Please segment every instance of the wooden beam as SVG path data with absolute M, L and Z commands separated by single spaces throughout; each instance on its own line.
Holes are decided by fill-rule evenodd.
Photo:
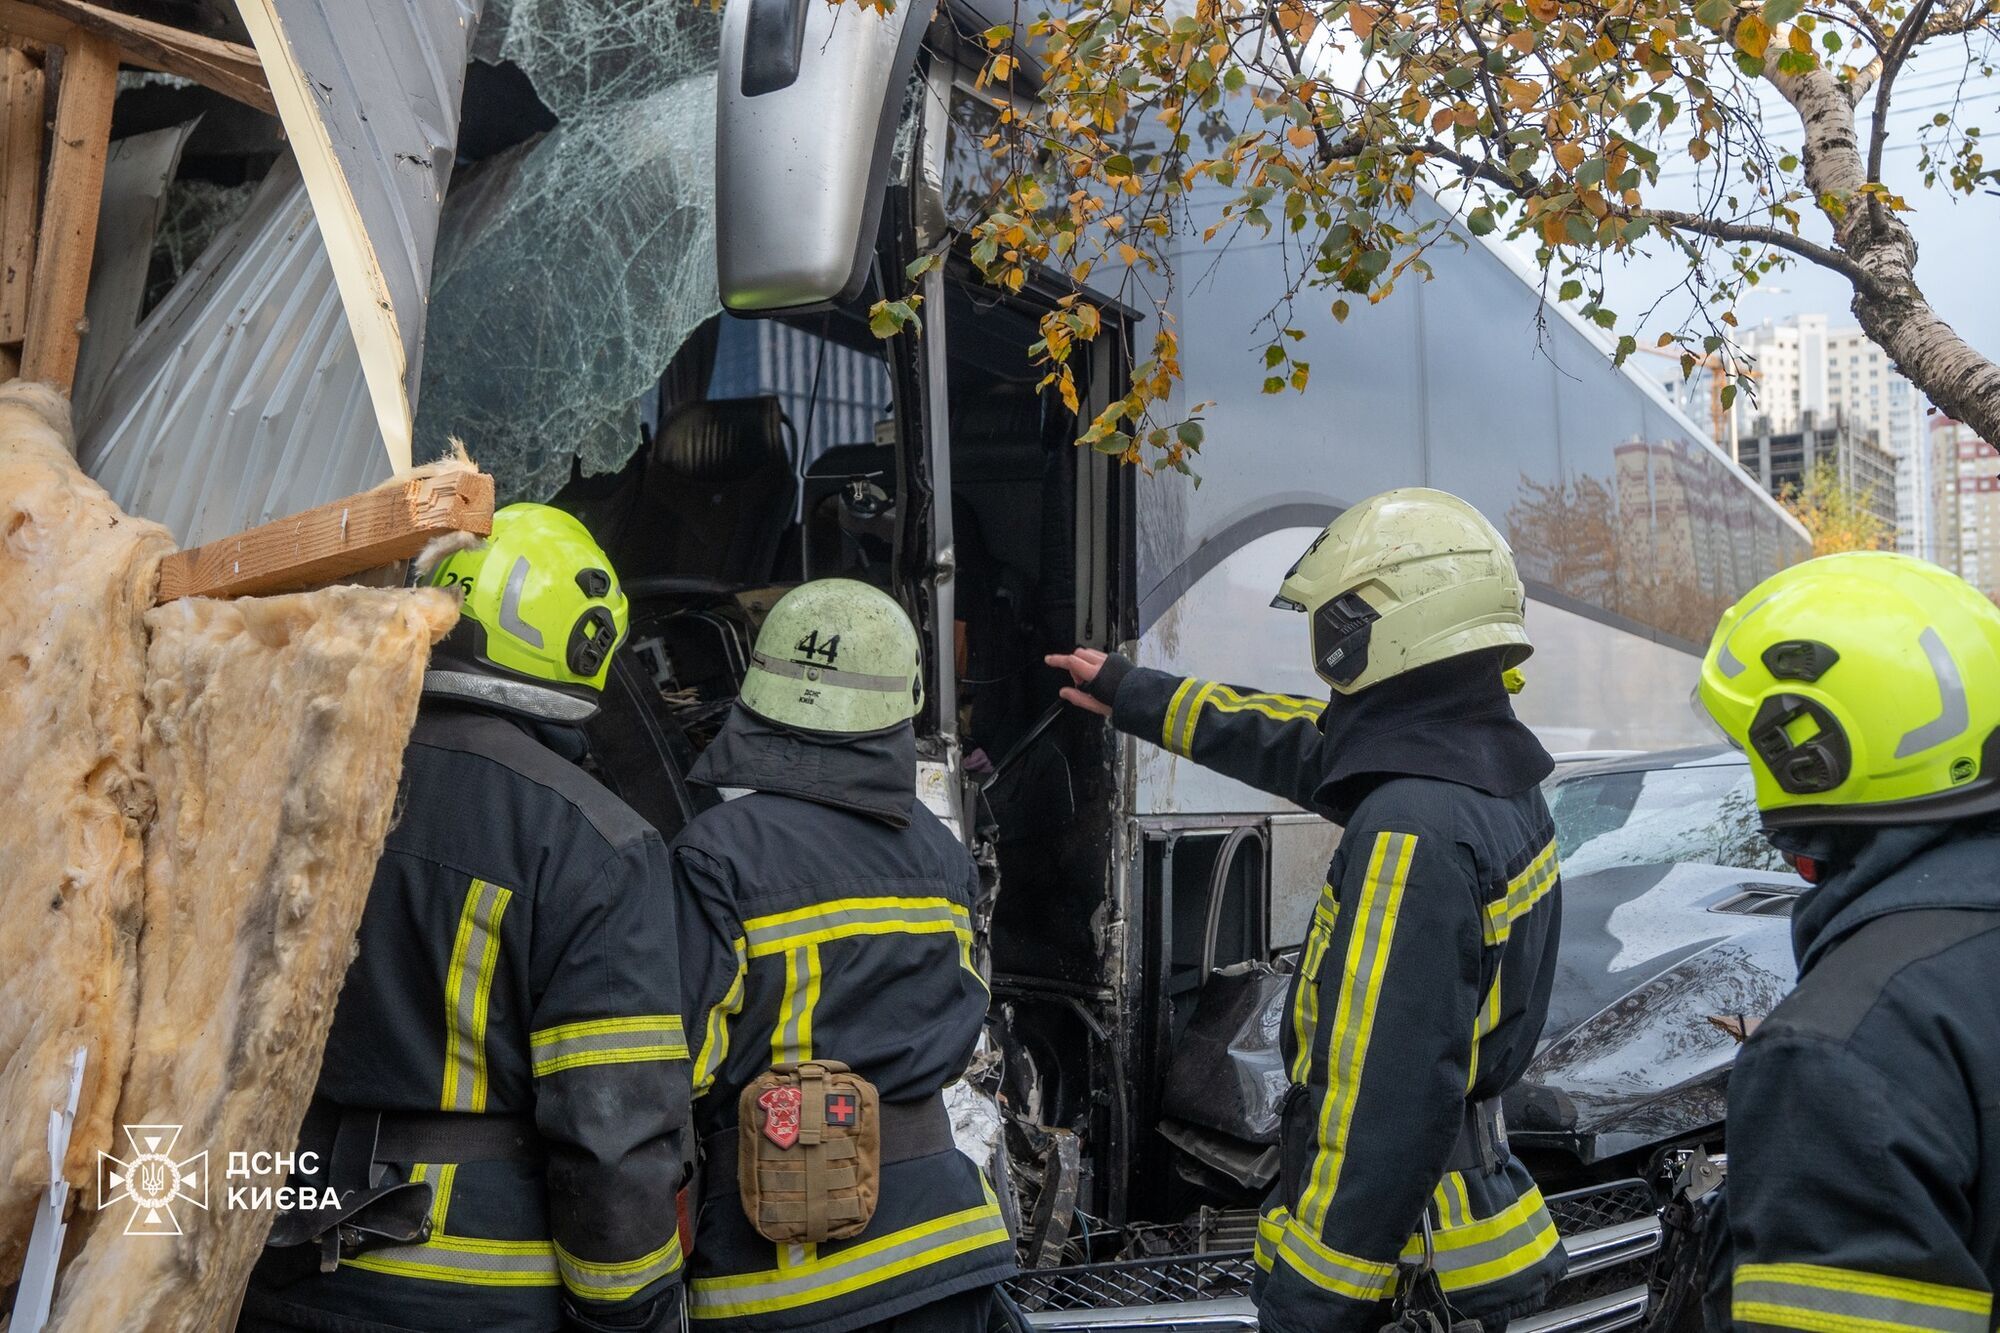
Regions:
M 268 114 L 277 113 L 261 63 L 253 48 L 117 12 L 85 0 L 0 0 L 0 29 L 34 40 L 61 44 L 72 26 L 115 43 L 123 62 L 187 78 Z
M 65 43 L 47 185 L 35 263 L 21 373 L 26 378 L 49 382 L 67 393 L 72 386 L 82 332 L 118 72 L 117 48 L 104 38 L 78 31 Z
M 9 46 L 0 52 L 0 345 L 16 345 L 25 338 L 40 197 L 45 84 L 43 71 L 20 50 Z
M 453 471 L 393 483 L 170 556 L 163 562 L 156 602 L 190 596 L 231 597 L 293 591 L 332 582 L 417 555 L 434 537 L 453 532 L 491 533 L 494 493 L 492 477 L 481 472 Z

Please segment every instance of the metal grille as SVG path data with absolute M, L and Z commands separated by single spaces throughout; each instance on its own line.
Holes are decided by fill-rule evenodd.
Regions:
M 1248 1297 L 1255 1267 L 1251 1251 L 1232 1253 L 1173 1257 L 1030 1271 L 1009 1280 L 1008 1287 L 1017 1302 L 1029 1313 L 1067 1311 Z
M 1629 1179 L 1550 1196 L 1545 1202 L 1560 1233 L 1569 1236 L 1637 1220 L 1654 1215 L 1659 1208 L 1653 1191 L 1643 1180 Z

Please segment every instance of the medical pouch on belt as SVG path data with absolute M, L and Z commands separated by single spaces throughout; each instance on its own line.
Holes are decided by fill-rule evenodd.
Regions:
M 881 1164 L 879 1099 L 875 1086 L 837 1061 L 810 1061 L 776 1066 L 745 1087 L 739 1098 L 739 1190 L 744 1213 L 757 1233 L 776 1244 L 805 1244 L 850 1238 L 863 1232 L 875 1213 Z

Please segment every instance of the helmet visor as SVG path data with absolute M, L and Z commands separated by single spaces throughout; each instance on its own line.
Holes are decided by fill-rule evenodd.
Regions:
M 1689 707 L 1694 716 L 1713 737 L 1741 753 L 1748 753 L 1739 739 L 1729 733 L 1714 717 L 1704 705 L 1700 696 L 1700 686 L 1698 682 L 1689 693 Z

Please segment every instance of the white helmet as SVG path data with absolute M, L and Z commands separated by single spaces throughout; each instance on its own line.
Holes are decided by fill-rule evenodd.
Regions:
M 747 709 L 768 721 L 809 731 L 857 734 L 883 730 L 912 718 L 920 709 L 923 696 L 918 635 L 904 610 L 891 596 L 867 584 L 848 579 L 823 579 L 793 588 L 772 607 L 761 628 L 738 698 Z
M 1515 668 L 1533 652 L 1524 624 L 1525 592 L 1506 540 L 1473 506 L 1453 495 L 1429 488 L 1403 488 L 1385 492 L 1348 509 L 1324 529 L 1290 569 L 1272 606 L 1309 613 L 1315 671 L 1335 690 L 1346 695 L 1427 664 L 1485 649 L 1501 648 L 1501 669 Z

